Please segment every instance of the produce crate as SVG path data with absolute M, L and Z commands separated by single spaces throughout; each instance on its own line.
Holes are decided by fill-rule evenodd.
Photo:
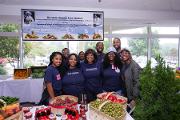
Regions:
M 14 69 L 14 77 L 15 81 L 17 79 L 27 79 L 28 77 L 28 70 L 26 69 Z
M 19 112 L 20 110 L 20 105 L 18 101 L 16 102 L 15 102 L 6 106 L 1 109 L 0 110 L 0 116 L 1 114 L 3 118 L 12 118 L 9 116 L 11 116 Z M 14 119 L 13 118 L 13 120 L 14 120 Z
M 23 120 L 23 115 L 22 111 L 17 112 L 19 113 L 14 114 L 11 116 L 5 119 L 6 120 Z
M 117 118 L 114 118 L 108 115 L 103 112 L 101 112 L 101 109 L 108 101 L 104 101 L 107 102 L 104 104 L 103 102 L 100 106 L 99 109 L 95 108 L 90 105 L 89 108 L 89 116 L 90 120 L 125 120 L 126 112 L 127 111 L 123 110 L 122 115 Z
M 31 66 L 31 74 L 32 78 L 43 78 L 44 76 L 45 71 L 47 67 L 48 66 Z
M 101 93 L 97 95 L 97 98 L 104 100 L 109 100 L 116 103 L 122 104 L 124 109 L 127 109 L 127 98 L 122 96 L 121 96 L 115 92 L 103 92 L 105 93 Z

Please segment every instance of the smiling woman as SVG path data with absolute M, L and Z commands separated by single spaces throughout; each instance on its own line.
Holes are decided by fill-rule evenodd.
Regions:
M 85 80 L 82 72 L 79 65 L 79 62 L 77 54 L 73 53 L 68 56 L 68 69 L 63 79 L 62 78 L 63 94 L 68 95 L 72 95 L 78 97 L 79 103 L 81 99 L 80 100 L 81 94 L 85 93 L 84 86 L 84 84 Z
M 97 56 L 96 52 L 92 49 L 88 49 L 85 53 L 85 59 L 84 63 L 81 64 L 81 68 L 84 76 L 85 78 L 85 85 L 87 96 L 87 101 L 90 102 L 96 99 L 97 94 L 102 92 L 102 78 L 101 71 L 102 73 L 102 68 L 101 64 L 97 61 Z

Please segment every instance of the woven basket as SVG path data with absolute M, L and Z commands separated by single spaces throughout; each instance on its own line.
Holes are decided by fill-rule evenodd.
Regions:
M 108 100 L 108 97 L 111 95 L 116 96 L 117 99 L 121 99 L 126 100 L 126 101 L 123 105 L 122 103 L 124 109 L 128 109 L 127 108 L 127 98 L 119 95 L 115 92 L 107 92 L 109 93 L 105 92 L 103 93 L 101 93 L 97 95 L 97 98 L 101 99 Z M 106 95 L 105 98 L 102 98 L 103 95 Z M 121 104 L 120 102 L 119 104 Z M 112 102 L 113 102 L 113 101 L 112 100 Z
M 0 113 L 4 116 L 2 117 L 6 117 L 5 118 L 10 116 L 20 111 L 20 105 L 18 100 L 17 102 L 15 102 L 11 104 L 7 105 L 4 107 L 2 107 L 4 108 L 0 110 Z
M 5 119 L 6 120 L 23 120 L 23 113 L 24 112 L 20 111 L 19 112 Z
M 117 118 L 113 118 L 109 116 L 102 112 L 101 113 L 101 108 L 105 105 L 111 101 L 106 101 L 104 102 L 100 105 L 98 109 L 95 108 L 91 106 L 89 106 L 89 113 L 90 115 L 89 116 L 90 120 L 125 120 L 126 113 L 124 109 L 122 115 Z

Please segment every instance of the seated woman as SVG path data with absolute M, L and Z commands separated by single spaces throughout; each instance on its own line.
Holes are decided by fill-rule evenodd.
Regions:
M 120 92 L 121 95 L 122 93 L 122 91 L 123 87 L 122 89 L 123 84 L 122 82 L 120 68 L 121 70 L 121 65 L 122 65 L 119 57 L 118 56 L 114 47 L 110 47 L 108 50 L 108 53 L 105 55 L 103 63 L 103 81 L 102 79 L 103 90 L 108 92 L 112 92 L 112 91 L 116 92 Z
M 78 97 L 79 97 L 79 101 L 80 100 L 80 96 L 83 92 L 84 94 L 84 78 L 80 68 L 78 60 L 78 56 L 75 54 L 73 53 L 69 55 L 67 60 L 68 64 L 68 69 L 63 79 L 62 78 L 63 94 L 68 95 L 72 95 Z
M 60 69 L 63 69 L 63 55 L 59 52 L 53 52 L 50 56 L 50 61 L 49 65 L 46 70 L 45 73 L 44 79 L 45 87 L 44 91 L 43 92 L 41 100 L 39 104 L 48 105 L 50 99 L 55 99 L 53 98 L 62 94 L 62 79 L 63 75 L 57 70 L 63 71 Z
M 132 109 L 135 105 L 135 101 L 136 99 L 139 95 L 139 77 L 140 69 L 141 69 L 140 67 L 132 58 L 130 51 L 126 49 L 122 49 L 121 52 L 121 57 L 123 65 L 122 70 L 121 68 L 122 76 L 122 80 L 124 81 L 126 90 L 125 89 L 125 94 L 128 99 L 128 104 L 129 102 Z

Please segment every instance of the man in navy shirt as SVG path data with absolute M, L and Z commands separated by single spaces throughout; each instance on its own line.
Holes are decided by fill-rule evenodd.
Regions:
M 116 50 L 116 51 L 118 54 L 119 55 L 121 51 L 121 42 L 120 38 L 117 38 L 117 37 L 113 39 L 113 46 Z
M 103 62 L 104 56 L 106 54 L 103 53 L 104 47 L 104 46 L 103 42 L 97 42 L 96 47 L 96 48 L 98 59 L 99 62 Z

